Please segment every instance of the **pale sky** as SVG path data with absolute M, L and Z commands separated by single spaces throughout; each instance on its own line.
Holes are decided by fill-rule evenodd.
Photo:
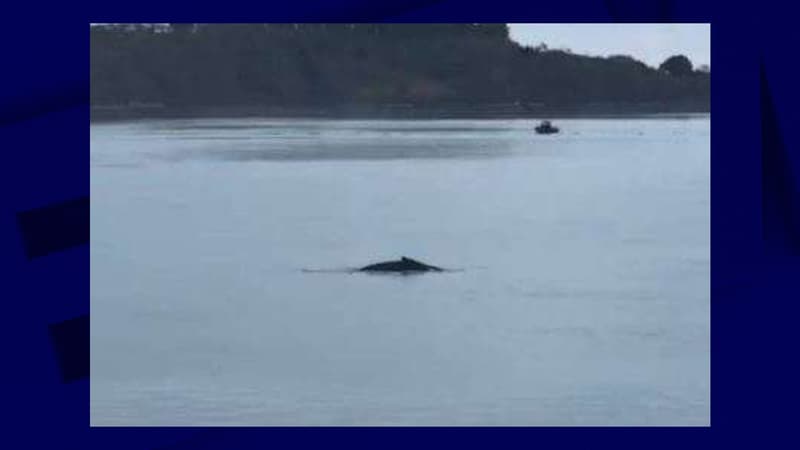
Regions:
M 629 55 L 655 68 L 668 57 L 677 54 L 684 54 L 690 59 L 695 67 L 704 64 L 710 65 L 710 24 L 613 24 L 509 24 L 511 38 L 523 45 L 535 46 L 543 42 L 550 48 L 569 48 L 573 53 L 597 56 Z

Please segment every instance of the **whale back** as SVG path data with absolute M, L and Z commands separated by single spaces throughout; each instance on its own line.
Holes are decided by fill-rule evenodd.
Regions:
M 443 269 L 433 266 L 428 265 L 419 261 L 403 256 L 402 256 L 400 260 L 388 261 L 369 265 L 361 268 L 360 271 L 400 272 L 423 271 L 443 271 Z

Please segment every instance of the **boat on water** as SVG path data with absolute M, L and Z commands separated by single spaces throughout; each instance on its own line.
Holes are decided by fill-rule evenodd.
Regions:
M 534 127 L 537 134 L 554 134 L 560 132 L 559 128 L 552 125 L 550 121 L 546 120 L 541 122 L 538 126 Z

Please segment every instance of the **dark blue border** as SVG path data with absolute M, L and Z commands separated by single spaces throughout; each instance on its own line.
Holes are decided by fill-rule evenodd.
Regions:
M 4 283 L 6 355 L 2 372 L 6 390 L 6 435 L 30 448 L 249 448 L 257 446 L 338 445 L 373 447 L 446 446 L 494 447 L 498 446 L 656 448 L 727 446 L 767 448 L 791 443 L 798 374 L 794 366 L 800 249 L 800 188 L 796 105 L 800 99 L 793 62 L 796 52 L 794 13 L 784 1 L 720 2 L 677 0 L 609 0 L 513 1 L 357 0 L 248 3 L 237 1 L 198 3 L 143 0 L 135 2 L 97 2 L 91 6 L 72 2 L 28 3 L 3 6 L 8 20 L 0 30 L 4 62 L 0 77 L 0 141 L 3 152 L 0 227 Z M 20 219 L 29 211 L 46 211 L 89 195 L 88 132 L 88 22 L 275 22 L 279 21 L 498 22 L 711 22 L 714 74 L 712 82 L 712 427 L 696 429 L 668 428 L 377 429 L 201 429 L 90 429 L 88 411 L 89 384 L 82 363 L 68 361 L 86 357 L 85 334 L 80 327 L 89 311 L 89 251 L 78 229 L 53 225 L 44 253 L 31 257 L 30 237 Z M 67 223 L 78 224 L 85 211 L 66 214 Z M 38 224 L 34 235 L 47 236 L 47 220 Z

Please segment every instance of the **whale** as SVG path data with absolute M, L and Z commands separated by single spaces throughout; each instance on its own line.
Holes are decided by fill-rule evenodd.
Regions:
M 376 263 L 365 266 L 358 269 L 359 272 L 385 272 L 406 273 L 429 272 L 444 272 L 442 268 L 426 264 L 416 260 L 403 256 L 401 259 Z

